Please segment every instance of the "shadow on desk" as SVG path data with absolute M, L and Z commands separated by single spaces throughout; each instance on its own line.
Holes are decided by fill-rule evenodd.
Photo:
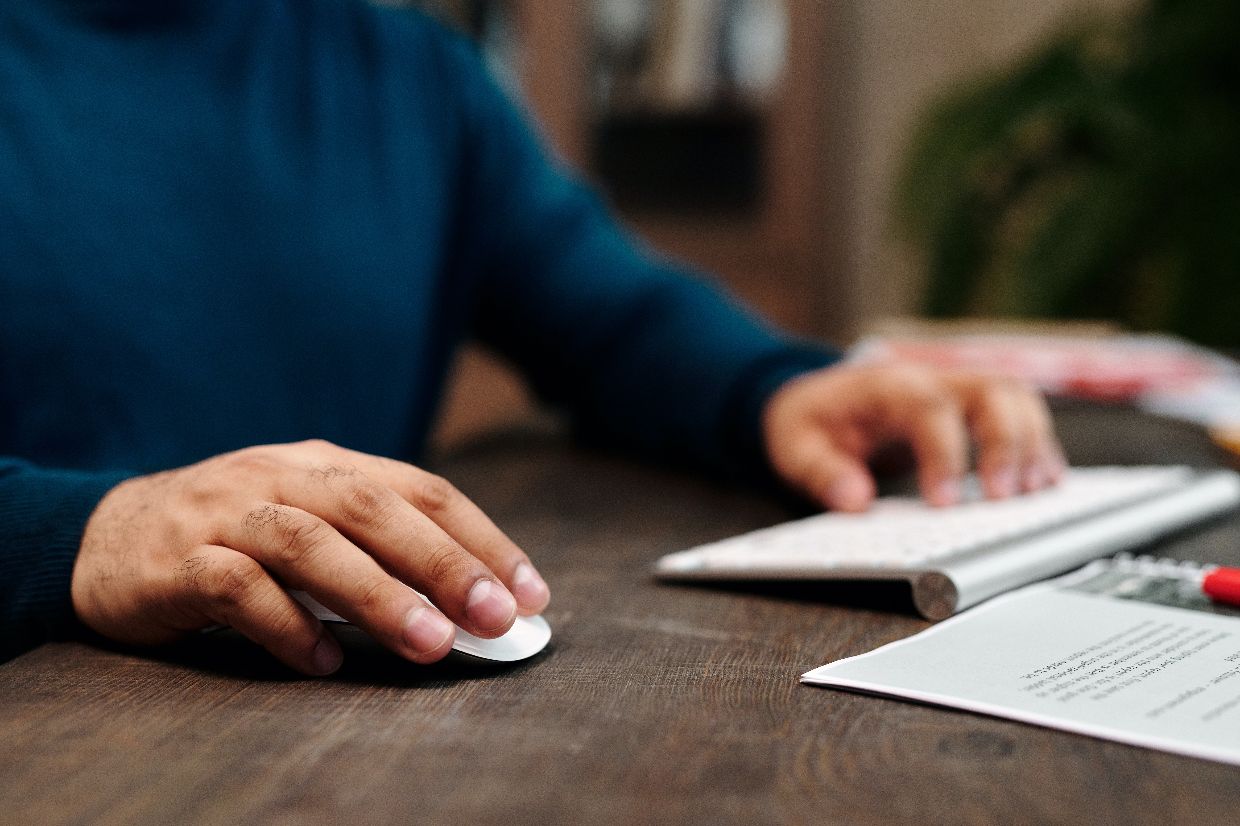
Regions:
M 336 624 L 330 629 L 340 642 L 345 656 L 342 668 L 328 679 L 349 684 L 398 688 L 441 687 L 457 682 L 491 679 L 503 675 L 515 675 L 541 662 L 554 651 L 554 642 L 538 655 L 518 663 L 492 663 L 454 652 L 438 663 L 425 666 L 409 662 L 389 651 L 356 627 Z M 223 677 L 264 682 L 294 682 L 310 679 L 281 664 L 266 651 L 231 628 L 198 635 L 164 649 L 136 649 L 107 645 L 102 645 L 118 652 Z
M 911 586 L 906 580 L 872 581 L 860 580 L 782 580 L 763 582 L 736 581 L 682 582 L 664 585 L 669 588 L 684 588 L 754 596 L 785 602 L 811 603 L 903 615 L 920 618 L 913 601 Z

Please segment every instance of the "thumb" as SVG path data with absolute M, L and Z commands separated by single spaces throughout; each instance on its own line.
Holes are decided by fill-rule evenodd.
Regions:
M 876 496 L 875 482 L 869 470 L 860 459 L 839 449 L 826 433 L 816 430 L 807 430 L 783 446 L 776 468 L 785 481 L 828 509 L 851 512 L 865 511 Z

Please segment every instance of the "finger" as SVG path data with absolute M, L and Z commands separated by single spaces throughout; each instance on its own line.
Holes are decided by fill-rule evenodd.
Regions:
M 405 585 L 386 572 L 376 560 L 349 541 L 323 519 L 294 507 L 272 503 L 256 503 L 237 524 L 222 525 L 218 532 L 224 544 L 252 558 L 273 573 L 286 586 L 308 592 L 321 603 L 359 627 L 392 650 L 415 662 L 426 663 L 441 659 L 450 649 L 455 633 L 452 623 Z
M 861 461 L 837 448 L 826 433 L 815 428 L 807 428 L 791 440 L 779 453 L 780 459 L 777 469 L 786 481 L 828 509 L 849 512 L 860 512 L 868 508 L 876 494 L 874 481 L 869 471 Z
M 909 394 L 903 407 L 898 410 L 898 425 L 910 443 L 918 463 L 919 486 L 925 499 L 934 506 L 948 506 L 958 502 L 961 494 L 961 480 L 968 466 L 968 434 L 963 412 L 946 388 L 925 394 Z
M 1050 463 L 1052 484 L 1058 484 L 1062 482 L 1070 466 L 1062 445 L 1057 436 L 1055 436 L 1051 447 Z
M 519 612 L 525 615 L 537 614 L 547 607 L 550 597 L 549 588 L 529 558 L 474 502 L 443 478 L 406 463 L 331 446 L 338 456 L 352 463 L 373 480 L 390 488 L 430 519 L 491 570 L 516 598 Z
M 372 479 L 354 465 L 318 464 L 301 471 L 293 471 L 277 480 L 277 494 L 283 502 L 320 517 L 377 560 L 392 575 L 423 593 L 451 620 L 478 637 L 497 637 L 509 629 L 516 617 L 517 604 L 510 592 L 491 570 L 428 517 L 387 486 Z
M 1007 382 L 980 382 L 969 391 L 966 414 L 978 449 L 978 470 L 986 497 L 999 500 L 1013 495 L 1020 490 L 1025 468 L 1029 465 L 1033 434 L 1028 431 L 1029 414 L 1026 408 L 1027 400 Z
M 1026 468 L 1023 480 L 1024 489 L 1030 491 L 1036 490 L 1059 481 L 1066 466 L 1062 457 L 1062 450 L 1055 434 L 1052 417 L 1043 397 L 1033 389 L 1026 389 L 1022 406 L 1029 443 Z
M 215 622 L 229 626 L 264 648 L 289 667 L 310 675 L 321 676 L 334 672 L 342 663 L 343 655 L 338 643 L 316 618 L 293 600 L 254 559 L 230 549 L 217 546 L 205 546 L 179 567 L 179 579 L 204 614 Z

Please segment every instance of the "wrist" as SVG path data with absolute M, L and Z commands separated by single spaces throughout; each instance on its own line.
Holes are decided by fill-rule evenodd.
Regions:
M 800 378 L 837 362 L 840 355 L 828 349 L 811 345 L 794 346 L 756 365 L 742 381 L 734 399 L 728 440 L 736 458 L 736 465 L 741 475 L 768 484 L 776 481 L 769 454 L 768 416 L 772 404 L 785 388 Z
M 0 660 L 45 641 L 80 634 L 71 598 L 71 581 L 85 525 L 103 496 L 127 475 L 122 473 L 93 473 L 46 469 L 20 464 L 0 477 L 0 521 L 6 533 L 4 554 L 0 555 L 0 650 Z

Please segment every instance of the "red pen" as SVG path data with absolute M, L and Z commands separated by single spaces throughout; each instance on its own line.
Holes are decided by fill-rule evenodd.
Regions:
M 1220 567 L 1209 571 L 1202 579 L 1202 589 L 1205 594 L 1217 602 L 1240 606 L 1240 569 L 1236 568 Z

